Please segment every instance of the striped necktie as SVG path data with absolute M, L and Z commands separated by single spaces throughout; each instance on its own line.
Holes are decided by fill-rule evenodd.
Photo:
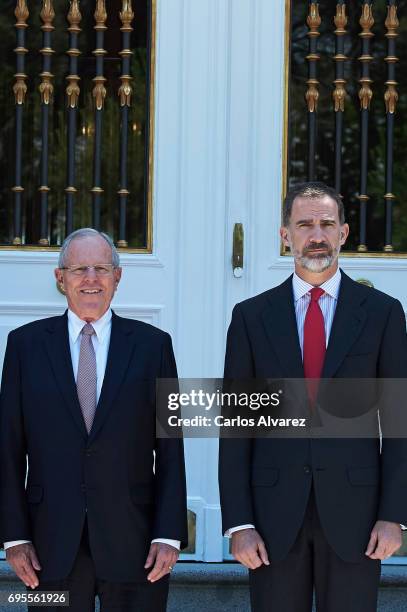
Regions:
M 311 300 L 308 307 L 304 323 L 304 334 L 303 357 L 304 374 L 307 381 L 308 392 L 312 408 L 314 406 L 318 391 L 319 382 L 322 372 L 326 350 L 326 342 L 324 320 L 322 312 L 318 302 L 320 298 L 324 293 L 323 289 L 315 287 L 310 292 L 311 296 Z
M 78 397 L 87 431 L 89 433 L 91 429 L 95 415 L 96 407 L 97 374 L 96 369 L 96 358 L 92 340 L 92 336 L 96 333 L 91 324 L 87 323 L 82 329 L 81 334 L 81 340 L 78 369 L 77 382 L 77 389 Z

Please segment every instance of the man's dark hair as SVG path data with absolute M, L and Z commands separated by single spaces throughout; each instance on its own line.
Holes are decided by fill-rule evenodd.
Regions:
M 294 200 L 298 197 L 303 197 L 313 199 L 328 196 L 337 202 L 339 221 L 342 226 L 345 222 L 345 215 L 343 202 L 341 197 L 335 190 L 324 183 L 314 181 L 316 182 L 305 182 L 294 185 L 288 192 L 284 200 L 283 209 L 283 224 L 286 228 L 289 224 Z

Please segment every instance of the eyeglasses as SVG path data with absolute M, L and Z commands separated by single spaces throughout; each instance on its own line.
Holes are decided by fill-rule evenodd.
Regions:
M 104 276 L 109 274 L 117 267 L 112 264 L 95 264 L 97 265 L 86 266 L 82 265 L 74 266 L 69 266 L 60 268 L 61 270 L 65 270 L 76 276 L 82 276 L 87 275 L 88 271 L 93 270 L 97 276 Z

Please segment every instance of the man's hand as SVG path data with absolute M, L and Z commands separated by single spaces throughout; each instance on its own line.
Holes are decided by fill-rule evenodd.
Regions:
M 402 531 L 400 525 L 396 523 L 384 521 L 377 521 L 371 533 L 371 536 L 365 554 L 372 559 L 378 559 L 383 560 L 389 557 L 401 547 L 402 543 Z
M 167 574 L 170 573 L 177 561 L 179 556 L 179 551 L 172 546 L 164 543 L 155 542 L 151 544 L 148 556 L 144 567 L 147 569 L 152 567 L 152 569 L 146 578 L 151 582 L 155 582 Z
M 36 571 L 42 570 L 36 554 L 34 547 L 30 542 L 9 547 L 6 551 L 6 560 L 25 585 L 34 589 L 38 586 L 39 582 Z
M 256 530 L 252 528 L 248 528 L 237 531 L 232 534 L 232 554 L 236 560 L 248 568 L 253 570 L 259 567 L 263 564 L 270 565 L 270 564 L 264 542 Z

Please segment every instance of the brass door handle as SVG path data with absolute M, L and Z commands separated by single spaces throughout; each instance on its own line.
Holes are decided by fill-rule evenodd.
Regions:
M 233 239 L 233 250 L 232 261 L 233 273 L 235 278 L 239 278 L 243 276 L 244 252 L 244 233 L 243 224 L 239 223 L 234 224 Z

